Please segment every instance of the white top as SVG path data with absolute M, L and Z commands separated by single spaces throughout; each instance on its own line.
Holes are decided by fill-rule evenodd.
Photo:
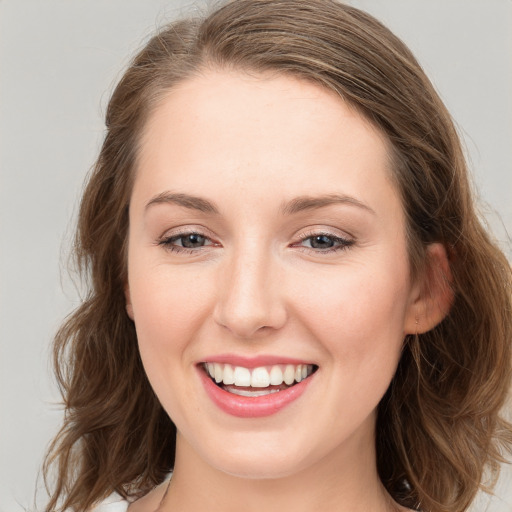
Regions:
M 115 493 L 112 494 L 112 495 L 91 510 L 91 512 L 126 512 L 130 503 L 122 498 L 122 497 Z
M 124 499 L 117 493 L 112 493 L 111 495 L 88 512 L 126 512 L 131 502 Z M 167 485 L 172 477 L 172 472 L 167 475 L 166 480 L 159 485 Z

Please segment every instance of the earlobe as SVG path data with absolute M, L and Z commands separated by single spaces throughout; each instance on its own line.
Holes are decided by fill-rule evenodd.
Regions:
M 133 307 L 131 302 L 131 298 L 129 286 L 127 283 L 124 289 L 124 290 L 126 309 L 126 311 L 128 316 L 132 321 L 134 320 Z
M 446 248 L 440 243 L 433 243 L 427 247 L 427 259 L 424 274 L 420 276 L 415 296 L 410 306 L 405 325 L 405 334 L 422 334 L 432 329 L 442 321 L 449 313 L 454 297 L 452 286 L 452 276 Z

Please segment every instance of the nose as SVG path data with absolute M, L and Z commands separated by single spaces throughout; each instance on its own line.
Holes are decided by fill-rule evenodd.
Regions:
M 272 255 L 259 248 L 259 251 L 244 250 L 234 255 L 232 259 L 225 262 L 225 267 L 219 272 L 218 291 L 218 300 L 215 307 L 214 314 L 215 321 L 237 338 L 250 339 L 271 332 L 280 328 L 285 324 L 287 316 L 281 278 L 282 272 Z

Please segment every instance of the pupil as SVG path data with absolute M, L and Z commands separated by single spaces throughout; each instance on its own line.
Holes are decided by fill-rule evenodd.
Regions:
M 184 237 L 183 236 L 182 243 L 183 247 L 189 248 L 193 248 L 198 247 L 204 245 L 205 238 L 202 235 L 198 234 L 191 234 Z
M 311 242 L 311 246 L 314 248 L 328 248 L 333 247 L 334 243 L 332 239 L 329 237 L 325 235 L 314 236 Z

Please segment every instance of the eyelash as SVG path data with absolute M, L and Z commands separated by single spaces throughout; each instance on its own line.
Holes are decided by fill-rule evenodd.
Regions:
M 304 234 L 298 243 L 292 245 L 297 247 L 301 250 L 306 252 L 314 252 L 314 254 L 329 254 L 341 251 L 346 250 L 352 246 L 355 242 L 355 240 L 341 237 L 328 232 L 322 231 L 313 231 Z M 306 241 L 317 237 L 325 237 L 330 239 L 334 244 L 339 244 L 323 250 L 321 249 L 316 249 L 312 247 L 307 247 L 297 244 L 302 244 Z
M 170 236 L 164 238 L 158 241 L 157 245 L 164 247 L 167 250 L 171 252 L 183 254 L 197 254 L 197 252 L 205 247 L 215 246 L 219 244 L 217 244 L 211 241 L 211 238 L 197 230 L 191 230 L 174 234 Z M 197 248 L 189 248 L 181 246 L 174 245 L 176 241 L 192 236 L 192 235 L 196 235 L 201 237 L 213 243 L 211 243 L 205 246 L 201 246 Z
M 340 237 L 328 232 L 316 231 L 304 234 L 298 242 L 291 245 L 304 252 L 312 252 L 315 254 L 329 254 L 345 250 L 353 246 L 356 240 Z M 178 233 L 172 235 L 164 238 L 158 241 L 157 245 L 161 246 L 170 252 L 188 255 L 195 254 L 206 247 L 218 246 L 211 238 L 199 231 L 190 230 Z M 175 245 L 176 241 L 193 235 L 199 236 L 212 243 L 195 248 L 191 248 Z M 300 245 L 316 237 L 325 237 L 331 240 L 334 245 L 326 249 L 321 249 Z

